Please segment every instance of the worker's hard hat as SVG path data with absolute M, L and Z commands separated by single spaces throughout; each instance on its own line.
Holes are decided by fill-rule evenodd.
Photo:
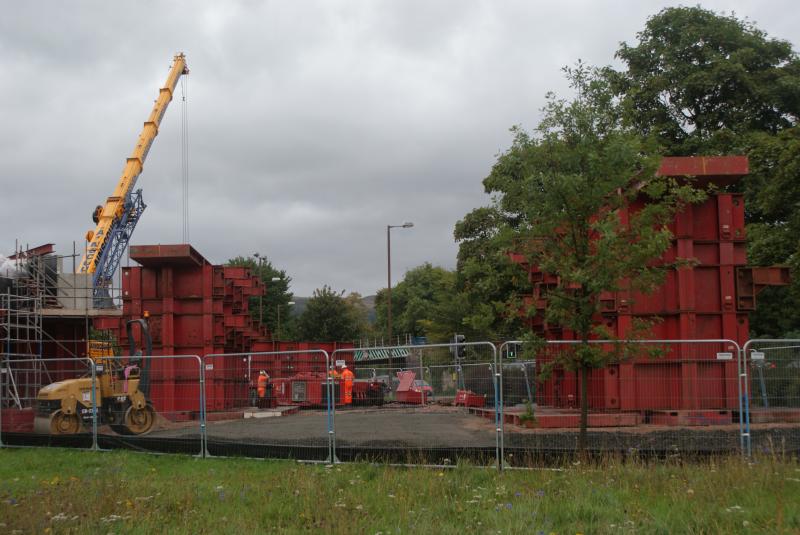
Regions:
M 348 365 L 344 364 L 342 366 L 343 369 L 347 368 L 347 366 Z
M 266 375 L 266 371 L 265 370 L 261 370 L 260 373 L 262 375 Z

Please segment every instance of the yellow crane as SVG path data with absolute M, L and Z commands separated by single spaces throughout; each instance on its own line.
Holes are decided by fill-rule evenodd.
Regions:
M 159 126 L 173 95 L 174 91 L 181 76 L 189 73 L 184 53 L 179 53 L 174 56 L 174 60 L 165 84 L 161 89 L 148 119 L 145 123 L 132 153 L 127 160 L 121 176 L 113 193 L 104 204 L 96 207 L 93 217 L 96 228 L 86 234 L 87 248 L 79 267 L 79 272 L 92 274 L 95 301 L 108 295 L 108 289 L 137 222 L 146 206 L 142 200 L 141 191 L 133 189 L 140 174 L 152 144 L 158 133 Z

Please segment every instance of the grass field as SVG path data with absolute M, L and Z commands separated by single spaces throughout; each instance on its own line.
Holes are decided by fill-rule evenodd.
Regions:
M 746 463 L 737 457 L 692 463 L 604 462 L 592 465 L 567 463 L 563 468 L 503 472 L 465 466 L 444 470 L 363 465 L 305 465 L 289 462 L 159 456 L 127 452 L 102 453 L 51 449 L 0 449 L 0 533 L 193 533 L 296 533 L 389 534 L 506 533 L 534 534 L 619 533 L 800 533 L 800 463 L 772 457 Z

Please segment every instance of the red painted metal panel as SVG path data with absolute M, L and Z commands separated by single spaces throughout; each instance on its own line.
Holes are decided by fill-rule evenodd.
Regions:
M 682 399 L 681 392 L 681 366 L 677 363 L 654 363 L 650 364 L 640 364 L 634 366 L 634 374 L 635 380 L 625 383 L 626 391 L 632 386 L 635 393 L 635 401 L 630 408 L 638 410 L 679 408 L 681 404 Z
M 663 176 L 681 177 L 686 176 L 721 178 L 730 176 L 733 181 L 749 173 L 749 164 L 747 156 L 707 156 L 703 157 L 663 157 L 656 175 Z M 726 185 L 724 180 L 720 180 L 719 185 Z

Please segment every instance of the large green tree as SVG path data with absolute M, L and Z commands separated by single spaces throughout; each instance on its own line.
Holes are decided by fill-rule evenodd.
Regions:
M 800 113 L 800 61 L 790 42 L 770 37 L 751 22 L 729 15 L 721 15 L 699 7 L 676 7 L 664 9 L 649 19 L 634 45 L 623 43 L 616 54 L 626 67 L 619 72 L 607 68 L 606 74 L 625 107 L 627 121 L 641 134 L 655 137 L 668 155 L 707 155 L 743 153 L 750 157 L 751 174 L 738 186 L 746 195 L 749 262 L 756 264 L 784 263 L 792 266 L 794 283 L 790 289 L 773 290 L 759 296 L 759 308 L 751 318 L 752 330 L 758 334 L 777 336 L 800 329 L 800 273 L 797 269 L 800 246 L 800 218 L 796 209 L 800 198 L 800 133 L 797 124 Z
M 265 292 L 263 296 L 249 298 L 249 309 L 252 318 L 262 321 L 275 338 L 290 339 L 293 331 L 291 308 L 290 303 L 294 295 L 288 290 L 291 279 L 284 270 L 276 268 L 266 257 L 251 257 L 237 256 L 226 263 L 230 266 L 241 266 L 250 268 L 253 274 L 260 278 L 265 287 Z
M 457 304 L 459 297 L 456 291 L 454 272 L 428 263 L 425 263 L 406 272 L 402 280 L 391 289 L 392 306 L 393 332 L 401 336 L 408 335 L 419 337 L 423 336 L 428 338 L 429 342 L 442 342 L 451 338 L 455 331 L 461 328 L 461 310 Z M 387 291 L 383 289 L 377 293 L 375 304 L 377 325 L 385 325 L 387 320 Z
M 356 308 L 355 302 L 360 303 L 360 298 L 352 296 L 344 298 L 344 291 L 336 292 L 326 285 L 322 288 L 314 290 L 313 296 L 307 302 L 304 310 L 297 320 L 297 333 L 300 339 L 310 341 L 354 341 L 364 334 L 360 330 L 364 325 L 365 311 Z
M 454 236 L 459 246 L 457 268 L 457 288 L 463 302 L 463 322 L 465 333 L 483 339 L 512 339 L 521 337 L 525 330 L 519 311 L 521 304 L 520 297 L 530 291 L 527 273 L 520 264 L 512 261 L 506 248 L 496 239 L 499 227 L 517 228 L 518 220 L 515 214 L 510 214 L 491 206 L 477 208 L 455 224 Z
M 593 337 L 608 335 L 598 331 L 595 320 L 601 310 L 600 293 L 625 289 L 649 291 L 659 284 L 667 267 L 655 261 L 670 247 L 672 236 L 667 226 L 676 210 L 703 197 L 689 185 L 655 175 L 658 158 L 653 147 L 640 135 L 623 124 L 623 115 L 606 78 L 597 71 L 579 63 L 576 67 L 564 70 L 577 97 L 567 101 L 549 93 L 540 125 L 531 133 L 515 128 L 513 146 L 499 157 L 483 186 L 494 198 L 492 210 L 501 216 L 495 219 L 494 247 L 523 254 L 527 262 L 544 272 L 558 277 L 560 284 L 548 292 L 545 318 L 549 324 L 573 331 L 581 342 L 575 352 L 561 351 L 552 364 L 577 372 L 581 379 L 581 421 L 579 448 L 585 449 L 588 414 L 588 370 L 605 366 L 619 358 L 621 354 L 587 342 Z M 633 200 L 645 200 L 637 210 L 626 211 Z M 635 336 L 640 333 L 630 332 L 620 336 Z

